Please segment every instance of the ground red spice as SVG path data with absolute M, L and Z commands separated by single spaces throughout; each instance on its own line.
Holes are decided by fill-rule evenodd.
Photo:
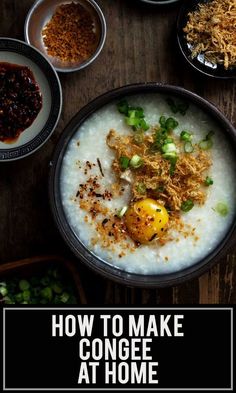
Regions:
M 69 4 L 64 4 L 58 7 L 51 19 L 43 29 L 42 32 L 43 40 L 47 50 L 48 55 L 59 58 L 61 61 L 70 62 L 82 62 L 89 58 L 94 52 L 98 44 L 98 38 L 95 32 L 95 28 L 93 20 L 89 12 L 84 7 L 77 3 L 73 2 Z

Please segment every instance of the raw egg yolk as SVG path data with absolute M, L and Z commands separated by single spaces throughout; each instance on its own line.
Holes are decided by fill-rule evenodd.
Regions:
M 167 210 L 153 199 L 149 198 L 135 202 L 127 211 L 125 217 L 126 226 L 129 233 L 133 240 L 143 244 L 147 243 L 151 241 L 155 238 L 163 233 L 164 229 L 168 222 L 169 216 Z

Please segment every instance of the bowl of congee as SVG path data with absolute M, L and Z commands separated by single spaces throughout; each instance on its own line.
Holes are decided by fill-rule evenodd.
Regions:
M 159 287 L 177 284 L 201 274 L 222 258 L 235 237 L 235 204 L 236 186 L 234 180 L 236 165 L 235 152 L 236 136 L 235 129 L 221 112 L 212 104 L 195 94 L 179 87 L 153 83 L 125 86 L 111 91 L 93 100 L 74 117 L 64 131 L 54 153 L 51 164 L 49 185 L 51 206 L 56 224 L 63 238 L 80 261 L 104 276 L 127 285 L 143 287 Z

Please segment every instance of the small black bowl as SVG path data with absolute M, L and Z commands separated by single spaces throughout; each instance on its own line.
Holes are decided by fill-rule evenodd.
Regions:
M 154 6 L 157 5 L 162 6 L 166 5 L 170 5 L 174 3 L 181 1 L 179 0 L 138 0 L 142 3 Z
M 236 224 L 235 219 L 226 235 L 214 250 L 203 259 L 191 266 L 182 270 L 168 274 L 145 275 L 130 273 L 117 268 L 101 260 L 86 248 L 75 234 L 68 221 L 65 214 L 61 198 L 60 185 L 60 175 L 63 158 L 69 142 L 82 123 L 91 115 L 105 105 L 110 103 L 115 100 L 119 100 L 130 95 L 134 95 L 150 93 L 156 93 L 181 98 L 194 104 L 211 116 L 224 130 L 226 139 L 228 137 L 236 152 L 236 130 L 226 118 L 214 105 L 195 94 L 180 87 L 173 86 L 155 83 L 145 83 L 125 86 L 108 92 L 92 101 L 79 111 L 66 127 L 55 150 L 51 163 L 49 178 L 49 195 L 51 207 L 56 224 L 63 238 L 75 255 L 88 266 L 98 273 L 105 277 L 130 286 L 143 287 L 162 287 L 175 285 L 200 275 L 207 270 L 221 258 L 225 253 L 228 247 L 236 238 Z
M 177 20 L 177 39 L 178 45 L 182 54 L 187 62 L 196 70 L 206 75 L 214 78 L 223 79 L 236 78 L 236 67 L 226 70 L 223 65 L 219 64 L 213 64 L 205 59 L 204 54 L 200 54 L 196 57 L 192 59 L 192 54 L 190 46 L 187 41 L 183 29 L 186 25 L 188 21 L 188 13 L 196 10 L 199 4 L 207 3 L 212 0 L 185 0 L 179 12 Z

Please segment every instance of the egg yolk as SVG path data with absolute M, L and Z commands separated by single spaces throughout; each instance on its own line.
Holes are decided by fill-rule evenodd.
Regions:
M 151 241 L 155 238 L 163 233 L 164 228 L 168 224 L 169 216 L 167 211 L 164 206 L 160 205 L 154 199 L 149 198 L 135 202 L 127 211 L 125 217 L 126 226 L 129 233 L 133 240 L 143 244 L 147 243 Z

